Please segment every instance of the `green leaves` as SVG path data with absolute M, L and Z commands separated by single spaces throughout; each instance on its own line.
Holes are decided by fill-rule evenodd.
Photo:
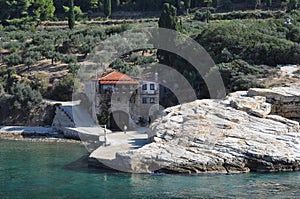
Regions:
M 103 3 L 103 9 L 104 13 L 107 18 L 110 17 L 111 13 L 111 0 L 104 0 Z
M 14 109 L 15 108 L 21 110 L 27 111 L 31 109 L 33 106 L 37 105 L 42 102 L 42 97 L 40 93 L 38 91 L 34 90 L 28 85 L 24 83 L 17 83 L 13 85 L 10 91 L 10 93 L 12 96 L 11 103 Z
M 165 6 L 164 7 L 158 23 L 160 28 L 164 28 L 171 29 L 176 31 L 180 31 L 181 29 L 180 23 L 178 22 L 177 13 L 177 9 L 172 5 L 167 3 L 163 5 Z
M 69 4 L 68 19 L 68 25 L 70 29 L 73 29 L 75 25 L 75 19 L 74 4 L 74 0 L 69 0 Z
M 53 4 L 53 0 L 26 0 L 10 1 L 6 1 L 2 0 L 1 2 L 0 0 L 0 14 L 2 22 L 5 25 L 15 25 L 19 27 L 23 26 L 25 24 L 32 24 L 39 23 L 42 21 L 47 20 L 53 17 L 54 15 L 55 8 Z
M 286 39 L 286 34 L 289 34 L 287 38 L 296 41 L 297 39 L 297 30 L 291 30 L 290 34 L 288 29 L 284 27 L 284 23 L 280 20 L 233 20 L 226 22 L 227 21 L 212 24 L 201 32 L 196 39 L 210 54 L 213 58 L 215 62 L 219 63 L 228 61 L 228 57 L 224 56 L 226 54 L 224 50 L 226 48 L 233 58 L 234 59 L 242 59 L 252 64 L 265 64 L 275 66 L 278 64 L 289 64 L 298 63 L 297 57 L 299 56 L 300 45 L 299 44 Z

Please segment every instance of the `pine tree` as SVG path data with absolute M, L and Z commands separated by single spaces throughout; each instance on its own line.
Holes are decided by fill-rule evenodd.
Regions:
M 68 21 L 68 25 L 70 29 L 73 29 L 75 25 L 75 20 L 74 5 L 74 0 L 69 0 L 69 6 Z
M 104 0 L 103 5 L 103 10 L 106 17 L 109 18 L 111 14 L 111 0 Z

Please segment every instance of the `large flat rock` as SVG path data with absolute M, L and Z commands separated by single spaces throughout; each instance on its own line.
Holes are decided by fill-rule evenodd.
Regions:
M 155 121 L 148 132 L 148 136 L 152 143 L 144 146 L 136 150 L 128 150 L 117 152 L 114 160 L 110 162 L 110 167 L 123 171 L 140 173 L 161 172 L 198 173 L 243 173 L 253 171 L 272 172 L 300 170 L 300 142 L 299 123 L 277 115 L 269 115 L 269 105 L 266 101 L 266 98 L 256 97 L 249 97 L 246 92 L 239 92 L 230 95 L 225 100 L 198 100 L 193 102 L 172 107 L 165 110 L 165 114 L 162 118 Z M 292 93 L 295 91 L 287 92 L 285 93 Z

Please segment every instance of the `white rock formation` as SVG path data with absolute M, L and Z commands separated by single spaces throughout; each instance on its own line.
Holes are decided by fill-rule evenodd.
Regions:
M 119 169 L 122 162 L 123 167 L 123 171 L 140 173 L 159 172 L 200 173 L 241 173 L 253 171 L 264 171 L 268 172 L 300 170 L 300 142 L 299 123 L 295 121 L 287 119 L 277 115 L 268 115 L 271 111 L 271 105 L 265 101 L 270 97 L 268 89 L 264 95 L 263 90 L 252 90 L 249 91 L 253 97 L 249 97 L 246 92 L 241 92 L 233 93 L 223 100 L 198 100 L 193 102 L 172 107 L 165 110 L 165 116 L 157 120 L 152 124 L 148 134 L 149 139 L 153 142 L 139 149 L 117 153 L 116 157 L 110 165 L 113 169 L 115 163 Z M 285 101 L 283 96 L 281 100 Z

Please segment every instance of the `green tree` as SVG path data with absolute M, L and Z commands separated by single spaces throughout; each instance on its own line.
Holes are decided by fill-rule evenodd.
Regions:
M 40 93 L 38 91 L 34 90 L 28 85 L 24 83 L 20 83 L 18 82 L 11 87 L 10 94 L 12 95 L 11 104 L 12 102 L 12 107 L 19 110 L 27 111 L 31 109 L 35 106 L 42 102 L 42 97 Z
M 35 22 L 38 22 L 50 19 L 54 16 L 55 8 L 53 2 L 53 0 L 33 0 L 31 4 L 28 9 L 29 15 Z
M 212 2 L 212 0 L 205 0 L 203 1 L 207 4 L 206 11 L 206 22 L 209 23 L 209 19 L 211 15 L 210 11 L 209 10 L 209 6 L 211 6 Z
M 95 10 L 97 10 L 99 6 L 99 1 L 97 0 L 90 0 L 90 9 Z
M 74 4 L 74 0 L 69 0 L 69 5 L 68 20 L 68 25 L 70 29 L 73 29 L 75 26 L 75 19 Z
M 179 22 L 178 23 L 177 11 L 176 7 L 173 6 L 173 5 L 166 3 L 163 6 L 163 10 L 162 12 L 158 23 L 160 28 L 164 28 L 173 30 L 177 31 L 181 31 L 181 26 Z M 171 65 L 173 58 L 173 54 L 164 50 L 160 49 L 158 49 L 157 53 L 157 57 L 160 63 L 166 65 L 171 66 Z M 159 35 L 160 39 L 160 40 L 165 41 L 172 43 L 176 42 L 173 40 L 172 40 L 174 37 L 167 35 Z
M 111 14 L 111 0 L 104 0 L 103 5 L 103 10 L 106 17 L 109 18 Z
M 34 74 L 32 78 L 34 78 L 31 81 L 31 88 L 32 88 L 38 91 L 43 95 L 46 94 L 47 91 L 49 86 L 49 75 L 45 74 L 41 74 L 37 73 L 35 74 Z
M 162 28 L 171 29 L 176 31 L 180 31 L 181 29 L 180 23 L 178 22 L 177 13 L 177 9 L 173 5 L 166 3 L 163 6 L 163 10 L 159 19 L 159 21 L 158 23 L 160 28 Z
M 191 0 L 184 0 L 184 4 L 187 11 L 187 15 L 189 12 L 190 7 L 191 9 Z
M 255 3 L 255 9 L 259 8 L 261 5 L 261 0 L 256 0 Z
M 118 9 L 118 8 L 120 5 L 120 0 L 112 0 L 112 9 L 114 10 Z
M 13 53 L 9 55 L 8 55 L 3 58 L 3 62 L 7 64 L 9 66 L 14 66 L 20 64 L 22 61 L 22 57 L 17 53 Z
M 295 9 L 297 9 L 299 6 L 299 0 L 287 0 L 287 7 L 289 11 Z
M 218 8 L 219 4 L 220 4 L 220 0 L 212 0 L 212 5 L 214 8 Z
M 5 0 L 1 0 L 0 4 L 1 6 L 1 12 L 0 12 L 2 24 L 7 25 L 9 25 L 9 20 L 15 19 L 16 18 L 21 19 L 25 21 L 25 20 L 28 15 L 28 9 L 31 4 L 30 5 L 30 0 L 15 0 L 9 1 Z
M 0 13 L 2 24 L 7 25 L 9 25 L 13 23 L 15 25 L 23 25 L 27 23 L 38 23 L 41 21 L 49 19 L 54 15 L 55 8 L 53 4 L 53 0 L 17 0 L 19 1 L 14 0 L 12 1 L 0 0 Z
M 268 8 L 272 7 L 272 0 L 267 0 L 267 2 L 266 3 Z
M 69 74 L 71 75 L 66 76 L 61 79 L 60 79 L 56 85 L 54 85 L 54 90 L 53 88 L 52 95 L 53 99 L 63 101 L 68 101 L 72 100 L 72 95 L 76 81 L 73 75 Z
M 232 9 L 232 4 L 233 4 L 231 0 L 220 0 L 220 6 L 221 10 L 226 11 L 231 11 Z
M 83 15 L 83 13 L 80 7 L 78 6 L 74 6 L 74 8 L 75 22 L 77 20 L 81 20 Z M 70 8 L 67 6 L 63 6 L 63 7 L 65 11 L 65 13 L 69 13 L 70 12 Z

